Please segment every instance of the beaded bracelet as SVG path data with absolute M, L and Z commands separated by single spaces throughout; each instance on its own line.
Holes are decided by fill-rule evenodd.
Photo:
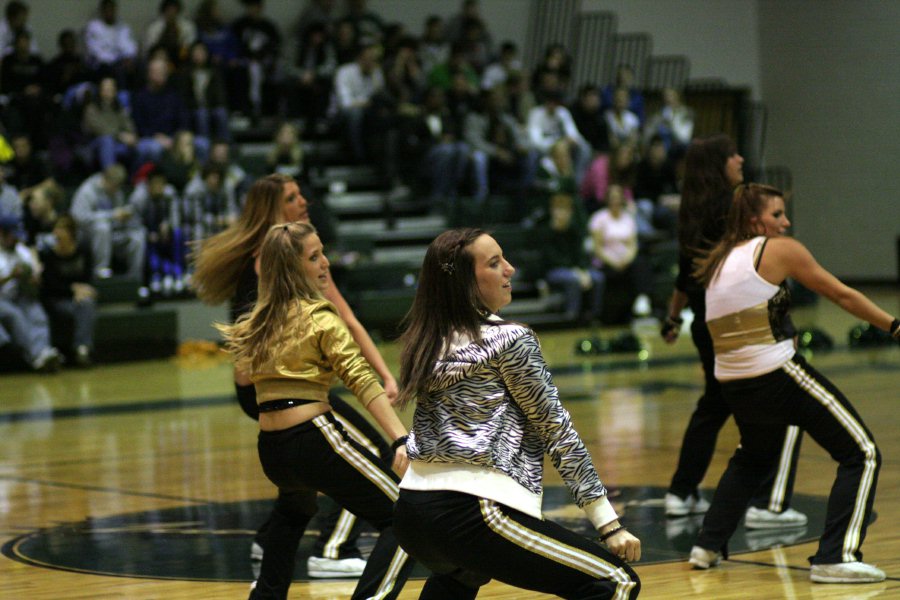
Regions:
M 599 541 L 604 542 L 611 537 L 620 531 L 625 530 L 626 526 L 620 525 L 604 533 L 599 536 Z
M 390 447 L 393 452 L 396 452 L 399 447 L 405 445 L 409 435 L 404 435 L 393 441 Z

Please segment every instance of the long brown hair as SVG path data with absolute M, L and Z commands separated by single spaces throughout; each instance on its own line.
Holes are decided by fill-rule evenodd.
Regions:
M 732 186 L 727 177 L 725 169 L 728 159 L 737 152 L 736 145 L 727 135 L 717 134 L 704 138 L 695 139 L 691 142 L 685 156 L 685 173 L 682 189 L 682 197 L 679 212 L 678 234 L 680 249 L 690 255 L 715 244 L 726 212 L 717 200 L 732 192 Z
M 226 350 L 231 353 L 236 365 L 241 369 L 251 373 L 271 358 L 273 350 L 285 336 L 291 334 L 287 329 L 288 323 L 303 317 L 299 310 L 299 300 L 304 299 L 321 299 L 322 295 L 315 283 L 309 279 L 301 265 L 300 257 L 304 255 L 304 242 L 317 231 L 311 224 L 295 222 L 271 226 L 263 241 L 260 254 L 259 296 L 251 312 L 242 316 L 232 325 L 216 323 L 215 327 L 223 333 Z
M 739 243 L 758 235 L 759 218 L 765 210 L 770 198 L 777 197 L 784 198 L 784 192 L 774 187 L 762 184 L 752 183 L 740 185 L 736 188 L 731 206 L 727 215 L 726 229 L 723 238 L 707 254 L 695 260 L 694 278 L 706 288 L 717 276 L 726 258 Z
M 474 228 L 459 228 L 444 232 L 432 241 L 425 254 L 414 301 L 404 320 L 405 330 L 400 338 L 403 348 L 401 352 L 399 406 L 404 406 L 425 392 L 432 373 L 434 364 L 441 354 L 446 340 L 455 332 L 466 335 L 473 340 L 481 340 L 481 327 L 487 311 L 480 298 L 474 271 L 474 260 L 469 247 L 479 237 L 486 234 L 483 230 Z
M 248 191 L 243 210 L 239 220 L 225 230 L 205 240 L 198 242 L 193 248 L 190 259 L 194 264 L 192 283 L 198 297 L 208 304 L 219 304 L 229 299 L 234 295 L 240 275 L 257 250 L 270 227 L 282 220 L 282 199 L 284 187 L 294 179 L 284 174 L 273 174 L 258 179 Z

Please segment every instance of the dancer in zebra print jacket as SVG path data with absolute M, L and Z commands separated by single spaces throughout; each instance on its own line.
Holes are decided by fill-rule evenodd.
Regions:
M 413 425 L 406 445 L 411 464 L 403 479 L 394 515 L 395 533 L 403 548 L 433 571 L 419 598 L 475 598 L 480 586 L 494 578 L 514 586 L 570 598 L 637 598 L 640 581 L 627 562 L 640 559 L 640 541 L 622 526 L 593 465 L 591 457 L 561 403 L 534 333 L 525 326 L 504 321 L 495 314 L 511 300 L 511 279 L 514 272 L 494 238 L 477 229 L 457 229 L 438 236 L 426 252 L 416 296 L 408 317 L 401 360 L 401 404 L 416 401 Z M 606 548 L 542 517 L 541 507 L 544 454 L 548 454 L 576 500 L 597 529 Z

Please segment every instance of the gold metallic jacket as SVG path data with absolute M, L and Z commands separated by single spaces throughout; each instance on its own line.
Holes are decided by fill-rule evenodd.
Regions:
M 278 346 L 272 353 L 273 357 L 250 377 L 256 388 L 258 402 L 289 398 L 313 400 L 327 402 L 329 389 L 337 375 L 365 407 L 385 392 L 370 365 L 362 356 L 359 348 L 333 304 L 324 300 L 303 300 L 289 309 L 287 332 Z

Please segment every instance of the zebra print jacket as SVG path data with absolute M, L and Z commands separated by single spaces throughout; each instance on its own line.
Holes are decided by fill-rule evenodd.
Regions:
M 589 452 L 573 427 L 569 413 L 562 405 L 534 333 L 522 325 L 500 322 L 482 325 L 482 341 L 454 340 L 434 368 L 434 375 L 426 396 L 418 398 L 407 446 L 412 465 L 400 487 L 408 489 L 452 489 L 499 501 L 529 513 L 534 513 L 508 498 L 491 497 L 490 487 L 510 497 L 518 490 L 535 499 L 540 517 L 544 455 L 548 454 L 578 504 L 598 527 L 617 518 L 607 499 L 607 491 L 595 471 Z M 511 479 L 518 485 L 497 485 L 497 474 Z

